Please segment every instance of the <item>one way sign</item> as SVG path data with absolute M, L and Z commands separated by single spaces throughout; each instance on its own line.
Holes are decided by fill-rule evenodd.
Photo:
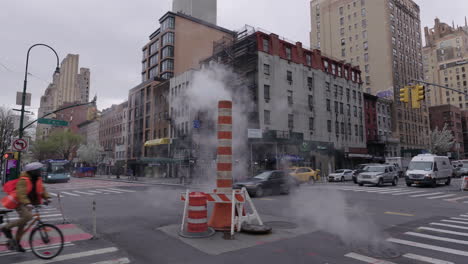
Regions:
M 20 138 L 22 139 L 16 139 L 13 141 L 12 148 L 13 151 L 23 151 L 27 149 L 28 147 L 28 141 L 24 139 Z

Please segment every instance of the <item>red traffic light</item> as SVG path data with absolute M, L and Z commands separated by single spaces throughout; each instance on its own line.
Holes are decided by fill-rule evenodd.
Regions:
M 10 154 L 9 153 L 5 153 L 3 156 L 4 159 L 8 159 L 10 156 Z

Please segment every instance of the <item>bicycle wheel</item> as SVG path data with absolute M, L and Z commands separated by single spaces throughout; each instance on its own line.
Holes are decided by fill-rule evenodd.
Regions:
M 33 229 L 30 234 L 29 238 L 29 242 L 32 252 L 38 257 L 42 259 L 51 259 L 55 257 L 60 254 L 64 246 L 64 238 L 62 233 L 59 228 L 54 225 L 50 224 L 41 224 Z

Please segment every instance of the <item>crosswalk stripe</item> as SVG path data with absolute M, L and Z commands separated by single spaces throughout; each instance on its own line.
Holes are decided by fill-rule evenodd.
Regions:
M 465 222 L 453 220 L 440 220 L 443 222 L 455 223 L 460 224 L 468 224 L 468 222 Z
M 450 218 L 456 220 L 468 221 L 468 219 L 466 218 L 452 217 Z
M 411 197 L 417 197 L 430 196 L 435 195 L 442 194 L 442 192 L 436 192 L 432 193 L 420 194 L 414 195 L 409 196 Z
M 22 262 L 14 263 L 15 264 L 39 264 L 52 263 L 67 260 L 96 255 L 109 253 L 118 251 L 119 250 L 115 247 L 108 247 L 110 248 L 106 248 L 95 250 L 85 251 L 83 252 L 75 253 L 64 255 L 60 255 L 50 260 L 31 260 Z
M 463 217 L 467 217 L 468 219 L 468 215 L 465 215 L 463 214 L 459 216 Z
M 126 264 L 130 263 L 130 260 L 127 258 L 121 258 L 119 259 L 113 260 L 103 261 L 92 263 L 93 264 Z
M 109 188 L 105 188 L 107 189 L 116 191 L 131 192 L 137 192 L 135 191 L 129 190 L 119 189 Z
M 410 253 L 406 253 L 408 254 L 404 254 L 403 257 L 407 258 L 424 262 L 435 264 L 455 264 L 455 263 L 443 260 L 441 260 L 429 257 L 422 256 Z
M 384 190 L 373 190 L 369 192 L 382 193 L 394 193 L 406 191 L 407 190 L 399 189 L 400 190 L 394 189 L 390 189 L 392 190 L 386 189 L 382 189 Z
M 418 229 L 426 230 L 431 231 L 442 233 L 458 235 L 463 236 L 467 236 L 468 238 L 468 233 L 461 232 L 448 230 L 435 228 L 425 227 L 419 227 Z
M 87 190 L 87 192 L 89 192 L 99 194 L 106 194 L 99 191 L 91 190 Z
M 123 192 L 111 190 L 105 189 L 98 189 L 98 191 L 108 192 L 113 193 L 123 193 Z
M 74 192 L 87 195 L 96 195 L 92 193 L 90 193 L 79 191 L 74 191 Z
M 455 194 L 445 194 L 447 195 L 436 196 L 430 197 L 425 198 L 427 199 L 436 199 L 449 197 L 457 195 Z
M 468 230 L 468 227 L 453 225 L 449 224 L 437 223 L 430 223 L 430 225 L 433 225 L 442 226 L 456 228 L 461 229 Z
M 366 256 L 362 255 L 352 252 L 347 254 L 344 256 L 351 258 L 362 261 L 367 263 L 371 263 L 388 264 L 395 264 L 395 263 L 387 261 L 381 260 Z
M 408 192 L 403 192 L 391 194 L 394 195 L 400 195 L 413 194 L 425 192 L 426 191 L 406 191 Z
M 449 238 L 436 236 L 419 233 L 411 232 L 405 232 L 406 235 L 409 235 L 419 237 L 436 240 L 448 242 L 455 243 L 459 244 L 468 245 L 468 241 L 456 239 Z
M 53 217 L 62 216 L 62 214 L 53 214 L 49 215 L 41 215 L 41 219 L 44 218 L 49 218 Z M 10 220 L 16 220 L 20 218 L 17 216 L 15 217 L 10 218 Z
M 0 257 L 5 256 L 20 254 L 22 254 L 19 252 L 11 251 L 7 251 L 4 253 L 0 253 Z M 47 246 L 37 247 L 37 249 L 42 249 L 40 250 L 56 248 L 60 246 L 61 245 L 50 245 L 52 246 Z M 72 244 L 71 242 L 64 242 L 64 247 L 74 246 L 76 244 Z M 25 252 L 29 252 L 32 250 L 28 249 L 24 249 L 27 251 Z
M 57 194 L 55 193 L 49 192 L 50 195 L 57 197 Z
M 65 194 L 73 196 L 81 196 L 79 194 L 69 193 L 71 192 L 66 192 L 62 191 L 61 194 Z
M 467 199 L 468 197 L 468 196 L 463 196 L 454 198 L 446 199 L 444 200 L 446 201 L 456 201 L 464 199 Z
M 453 254 L 455 255 L 468 256 L 468 252 L 449 248 L 436 246 L 427 244 L 404 240 L 392 238 L 388 238 L 387 241 L 399 244 L 410 246 L 438 251 Z

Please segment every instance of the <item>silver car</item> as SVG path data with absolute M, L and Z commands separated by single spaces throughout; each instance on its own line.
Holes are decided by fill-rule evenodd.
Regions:
M 379 186 L 381 186 L 386 183 L 390 183 L 395 187 L 398 183 L 398 172 L 394 165 L 372 165 L 364 168 L 362 172 L 358 175 L 357 180 L 359 186 L 363 186 L 365 184 L 373 184 Z

